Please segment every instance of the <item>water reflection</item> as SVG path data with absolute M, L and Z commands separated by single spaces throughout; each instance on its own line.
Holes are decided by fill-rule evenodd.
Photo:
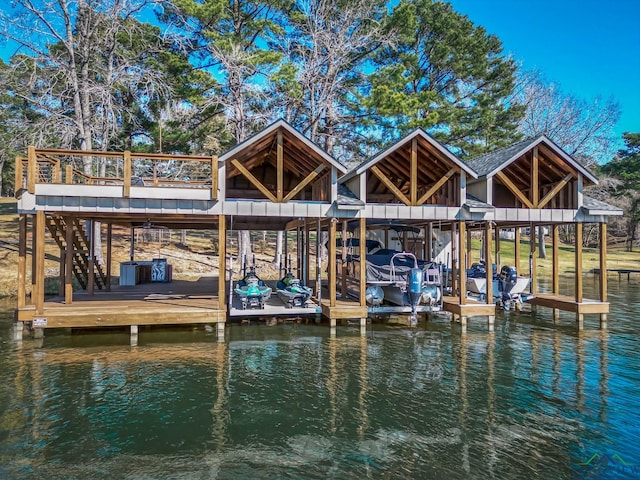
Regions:
M 0 478 L 354 478 L 529 478 L 572 477 L 573 467 L 595 454 L 620 454 L 627 463 L 640 464 L 634 444 L 638 436 L 637 389 L 640 379 L 635 331 L 640 325 L 626 304 L 612 312 L 609 332 L 593 328 L 580 331 L 572 324 L 553 325 L 550 313 L 533 318 L 518 314 L 498 316 L 493 333 L 472 323 L 463 335 L 442 318 L 416 329 L 374 326 L 362 337 L 358 328 L 340 328 L 334 337 L 323 327 L 299 325 L 228 327 L 226 343 L 218 343 L 214 334 L 178 331 L 141 335 L 142 346 L 126 347 L 127 337 L 48 336 L 42 349 L 31 342 L 13 343 L 9 315 L 1 321 L 0 373 L 7 381 L 0 383 Z M 622 293 L 637 310 L 640 287 Z

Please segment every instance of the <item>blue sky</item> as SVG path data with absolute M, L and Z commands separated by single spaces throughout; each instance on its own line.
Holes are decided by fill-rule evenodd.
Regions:
M 620 135 L 625 131 L 640 132 L 640 0 L 553 0 L 449 0 L 457 12 L 467 15 L 475 24 L 484 26 L 489 33 L 495 34 L 502 40 L 505 52 L 509 52 L 528 70 L 540 70 L 548 80 L 559 84 L 564 92 L 588 100 L 598 96 L 605 97 L 613 96 L 622 106 L 622 114 L 615 131 Z

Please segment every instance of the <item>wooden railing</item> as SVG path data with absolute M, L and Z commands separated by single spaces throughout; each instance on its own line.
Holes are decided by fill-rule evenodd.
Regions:
M 18 198 L 24 190 L 35 194 L 35 184 L 48 184 L 121 185 L 123 189 L 123 197 L 130 197 L 132 186 L 138 187 L 150 186 L 159 187 L 202 188 L 211 189 L 211 199 L 216 201 L 218 189 L 218 156 L 177 155 L 150 153 L 87 151 L 77 150 L 43 149 L 28 147 L 28 158 L 16 157 L 15 191 Z M 85 168 L 92 172 L 86 173 Z

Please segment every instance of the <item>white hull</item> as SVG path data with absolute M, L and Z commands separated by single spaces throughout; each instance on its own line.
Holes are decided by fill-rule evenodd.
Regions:
M 477 294 L 486 294 L 486 278 L 468 278 L 466 284 L 467 291 Z M 530 277 L 517 277 L 516 283 L 513 287 L 510 292 L 511 295 L 516 295 L 524 293 L 530 282 Z M 493 294 L 495 296 L 500 296 L 498 281 L 494 279 L 492 282 Z

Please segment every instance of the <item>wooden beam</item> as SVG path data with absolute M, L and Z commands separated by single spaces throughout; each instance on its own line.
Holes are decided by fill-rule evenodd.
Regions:
M 459 269 L 460 285 L 460 296 L 459 294 L 460 305 L 465 305 L 467 297 L 466 286 L 466 269 L 465 264 L 464 257 L 466 250 L 465 246 L 466 240 L 466 224 L 463 220 L 458 222 L 459 228 L 458 238 L 459 242 L 459 254 L 461 258 L 459 263 L 460 267 Z
M 561 189 L 573 178 L 573 174 L 569 173 L 548 192 L 540 201 L 537 206 L 537 208 L 542 208 L 547 205 L 548 202 L 554 198 Z
M 14 193 L 17 199 L 21 197 L 21 191 L 24 187 L 24 182 L 23 161 L 22 157 L 17 156 L 15 160 L 15 170 Z
M 607 282 L 607 223 L 600 223 L 600 292 L 600 302 L 607 302 L 608 295 L 607 292 L 608 287 Z
M 503 172 L 500 171 L 496 173 L 496 177 L 511 191 L 522 204 L 530 209 L 534 208 L 531 202 L 520 190 Z
M 270 200 L 276 204 L 279 200 L 250 172 L 236 159 L 232 159 L 231 164 L 237 169 L 261 192 Z
M 465 270 L 469 268 L 472 262 L 472 240 L 471 229 L 467 229 L 466 236 L 467 234 L 466 243 L 466 251 L 465 266 L 464 264 Z
M 18 233 L 19 237 L 18 248 L 18 266 L 17 305 L 18 309 L 26 307 L 26 265 L 27 243 L 27 215 L 21 214 L 19 216 Z
M 559 274 L 559 224 L 553 224 L 552 227 L 552 291 L 554 295 L 558 295 L 560 293 Z
M 320 173 L 327 167 L 323 164 L 319 166 L 304 179 L 282 199 L 283 202 L 287 202 L 293 198 L 304 188 L 320 174 Z
M 347 223 L 344 219 L 342 222 L 342 230 L 341 237 L 342 251 L 341 274 L 341 290 L 342 298 L 345 299 L 347 295 L 347 256 L 348 252 L 347 245 Z
M 218 246 L 219 266 L 218 295 L 219 309 L 226 310 L 225 306 L 227 301 L 225 292 L 226 284 L 226 217 L 222 214 L 218 216 Z
M 423 194 L 415 205 L 422 205 L 428 199 L 432 196 L 456 173 L 456 169 L 452 167 L 443 177 L 430 187 L 428 191 L 424 195 Z
M 530 225 L 530 260 L 531 266 L 530 270 L 531 284 L 531 293 L 536 293 L 537 289 L 537 268 L 536 245 L 536 239 L 535 226 L 532 222 Z
M 493 276 L 492 245 L 492 239 L 493 235 L 492 222 L 486 222 L 485 231 L 484 253 L 486 269 L 486 304 L 493 304 Z
M 457 250 L 456 223 L 454 222 L 451 226 L 451 232 L 450 230 L 451 238 L 451 293 L 454 297 L 457 287 L 457 268 L 456 263 L 458 254 L 456 250 Z
M 521 242 L 521 231 L 520 227 L 515 227 L 514 244 L 514 262 L 517 272 L 521 272 L 520 268 L 521 258 L 520 254 Z
M 36 240 L 36 260 L 35 283 L 37 286 L 37 291 L 35 301 L 35 306 L 36 314 L 42 315 L 44 310 L 44 292 L 45 270 L 45 212 L 40 210 L 36 212 L 35 219 L 35 229 L 34 233 Z
M 36 282 L 37 256 L 37 248 L 36 223 L 36 213 L 31 216 L 31 280 L 32 284 L 31 289 L 30 304 L 33 305 L 38 294 L 38 286 Z
M 123 185 L 123 197 L 126 198 L 130 197 L 131 181 L 132 164 L 131 163 L 131 151 L 125 151 L 123 155 L 124 164 L 123 167 L 124 184 Z
M 329 227 L 329 266 L 328 264 L 329 272 L 329 276 L 328 280 L 329 286 L 329 307 L 336 307 L 336 234 L 336 229 L 337 219 L 331 219 Z
M 583 254 L 582 244 L 583 240 L 583 226 L 581 222 L 575 223 L 575 301 L 582 304 L 583 298 L 583 264 L 582 260 Z
M 539 155 L 538 146 L 535 146 L 532 153 L 531 178 L 531 202 L 534 207 L 532 208 L 538 208 L 539 200 Z
M 111 291 L 111 286 L 112 264 L 112 227 L 113 227 L 112 223 L 107 223 L 107 247 L 106 270 L 106 291 Z
M 90 296 L 94 294 L 95 278 L 95 262 L 94 258 L 95 252 L 95 223 L 93 219 L 87 221 L 88 228 L 87 229 L 88 248 L 89 250 L 87 266 L 87 292 Z
M 35 186 L 37 179 L 38 172 L 38 168 L 36 156 L 35 147 L 31 146 L 28 146 L 28 156 L 27 179 L 27 191 L 32 194 L 35 193 Z
M 73 184 L 73 166 L 71 165 L 66 165 L 65 170 L 65 183 L 68 184 Z
M 276 197 L 278 201 L 289 201 L 287 200 L 283 200 L 284 167 L 283 150 L 283 138 L 282 131 L 278 129 L 277 136 L 277 152 L 276 150 L 277 158 L 277 188 Z
M 218 184 L 219 180 L 218 175 L 218 156 L 214 154 L 211 158 L 211 200 L 218 200 Z
M 495 232 L 495 257 L 494 259 L 498 269 L 501 264 L 501 242 L 500 235 L 501 231 L 500 227 L 496 227 Z
M 417 200 L 418 173 L 417 156 L 417 138 L 414 138 L 411 143 L 410 164 L 410 197 L 411 205 L 418 205 Z
M 359 254 L 360 256 L 360 269 L 359 273 L 360 281 L 360 294 L 359 296 L 360 306 L 366 307 L 366 235 L 366 218 L 360 218 L 359 230 L 360 242 Z
M 378 167 L 374 165 L 371 170 L 380 180 L 396 197 L 398 199 L 407 205 L 411 205 L 410 199 L 407 198 L 400 190 Z
M 73 288 L 72 281 L 74 254 L 73 227 L 74 224 L 71 215 L 64 218 L 65 232 L 65 248 L 66 252 L 65 285 L 64 292 L 65 300 L 65 304 L 73 304 Z

